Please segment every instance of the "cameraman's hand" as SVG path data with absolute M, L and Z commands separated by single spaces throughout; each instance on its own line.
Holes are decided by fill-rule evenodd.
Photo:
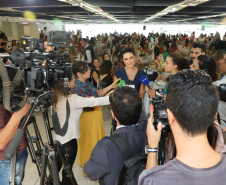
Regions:
M 160 140 L 161 136 L 162 127 L 162 123 L 158 123 L 157 130 L 155 130 L 153 123 L 153 112 L 150 112 L 150 116 L 148 120 L 147 130 L 146 133 L 147 133 L 148 145 L 151 148 L 158 148 L 158 144 Z
M 22 119 L 27 113 L 31 105 L 26 103 L 26 101 L 24 105 L 19 111 L 13 113 L 13 115 L 18 117 L 18 119 Z

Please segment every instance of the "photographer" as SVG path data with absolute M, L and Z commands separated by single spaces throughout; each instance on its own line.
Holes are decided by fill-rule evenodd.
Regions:
M 79 123 L 80 117 L 83 111 L 82 107 L 91 107 L 95 106 L 108 105 L 109 103 L 109 97 L 93 98 L 95 97 L 87 98 L 81 97 L 76 94 L 72 94 L 71 91 L 75 84 L 75 80 L 73 77 L 72 79 L 69 83 L 69 90 L 68 95 L 67 97 L 64 91 L 64 86 L 63 82 L 61 82 L 57 83 L 54 87 L 54 97 L 55 95 L 54 105 L 61 127 L 64 125 L 66 116 L 66 103 L 67 99 L 70 107 L 70 115 L 68 125 L 68 130 L 64 136 L 62 136 L 55 134 L 55 138 L 54 139 L 59 141 L 62 145 L 62 149 L 65 155 L 68 154 L 68 156 L 67 160 L 69 161 L 70 167 L 71 168 L 72 168 L 77 154 L 77 141 L 76 139 L 80 137 L 79 127 Z M 69 177 L 67 177 L 67 175 L 65 171 L 63 169 L 62 174 L 62 185 L 70 185 L 72 184 Z M 58 162 L 58 166 L 59 172 L 63 163 L 59 159 Z
M 25 103 L 24 107 L 22 108 L 18 111 L 13 113 L 13 114 L 5 109 L 3 105 L 3 102 L 0 102 L 0 154 L 0 183 L 1 185 L 5 185 L 9 184 L 10 180 L 11 165 L 11 161 L 7 160 L 4 160 L 4 157 L 3 157 L 9 143 L 13 137 L 19 125 L 21 120 L 26 114 L 30 106 L 31 105 L 29 105 Z M 16 170 L 15 181 L 17 185 L 21 185 L 24 177 L 24 170 L 28 154 L 26 147 L 27 147 L 25 140 L 25 138 L 23 137 L 17 149 L 17 151 L 18 157 L 17 155 Z
M 216 88 L 212 83 L 210 76 L 201 71 L 184 70 L 170 77 L 168 85 L 168 91 L 166 104 L 169 123 L 174 137 L 176 148 L 176 158 L 164 165 L 153 168 L 151 168 L 157 165 L 157 148 L 161 135 L 162 125 L 159 123 L 156 131 L 153 125 L 152 113 L 148 121 L 147 135 L 149 148 L 154 148 L 154 151 L 149 153 L 146 168 L 141 174 L 139 178 L 139 185 L 148 184 L 152 183 L 153 184 L 163 185 L 168 184 L 180 185 L 201 184 L 211 185 L 216 184 L 225 184 L 226 178 L 224 174 L 226 169 L 226 157 L 216 152 L 211 144 L 214 143 L 214 140 L 210 141 L 207 136 L 208 130 L 212 125 L 215 116 L 217 112 L 218 102 L 218 92 Z

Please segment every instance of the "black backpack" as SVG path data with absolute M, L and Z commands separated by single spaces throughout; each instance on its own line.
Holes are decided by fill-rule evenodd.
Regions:
M 127 140 L 122 136 L 118 134 L 114 134 L 107 137 L 115 143 L 122 155 L 124 159 L 124 163 L 123 163 L 116 181 L 115 185 L 137 185 L 139 176 L 144 169 L 146 168 L 147 156 L 143 151 L 143 153 L 135 154 L 134 153 Z

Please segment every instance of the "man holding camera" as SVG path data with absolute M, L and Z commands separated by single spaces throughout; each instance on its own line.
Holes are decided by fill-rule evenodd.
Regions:
M 118 134 L 123 137 L 127 140 L 135 154 L 141 153 L 144 145 L 144 135 L 146 128 L 146 116 L 143 117 L 143 122 L 138 123 L 139 118 L 142 110 L 142 100 L 136 90 L 132 88 L 128 87 L 122 87 L 115 90 L 113 94 L 109 98 L 112 109 L 111 113 L 113 118 L 117 121 L 116 131 L 113 132 L 113 135 Z M 115 185 L 115 183 L 121 167 L 124 161 L 123 157 L 120 151 L 116 145 L 113 141 L 107 138 L 103 138 L 98 142 L 93 150 L 89 161 L 85 164 L 84 171 L 91 180 L 95 180 L 100 179 L 101 184 L 111 185 Z
M 3 105 L 3 102 L 0 102 L 0 184 L 2 185 L 6 185 L 10 183 L 11 162 L 12 161 L 4 160 L 4 157 L 3 157 L 9 143 L 13 137 L 15 133 L 16 132 L 21 120 L 26 114 L 30 106 L 30 105 L 26 104 L 18 111 L 13 113 L 13 114 L 5 109 Z M 25 138 L 23 137 L 17 149 L 17 155 L 18 153 L 16 164 L 16 168 L 15 181 L 17 185 L 21 185 L 24 177 L 24 170 L 28 154 L 26 147 L 27 147 L 25 140 Z
M 161 135 L 162 125 L 159 123 L 156 131 L 153 125 L 153 118 L 151 115 L 148 121 L 147 134 L 149 151 L 146 168 L 141 174 L 139 178 L 139 185 L 153 184 L 164 185 L 180 185 L 203 184 L 207 185 L 220 184 L 224 184 L 226 181 L 225 170 L 226 172 L 226 157 L 216 152 L 210 145 L 207 136 L 207 132 L 214 120 L 218 106 L 218 92 L 216 88 L 212 83 L 210 76 L 202 71 L 183 70 L 172 76 L 169 79 L 166 104 L 169 123 L 174 137 L 176 148 L 176 157 L 165 165 L 157 166 L 157 148 Z

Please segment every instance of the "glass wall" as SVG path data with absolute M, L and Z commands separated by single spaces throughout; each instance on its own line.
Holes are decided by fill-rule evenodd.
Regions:
M 173 24 L 149 24 L 145 25 L 139 24 L 66 24 L 65 26 L 65 30 L 68 31 L 72 31 L 76 32 L 76 30 L 81 30 L 82 32 L 82 36 L 85 37 L 87 36 L 92 37 L 98 35 L 96 34 L 109 33 L 107 34 L 115 32 L 121 33 L 132 33 L 134 32 L 141 33 L 146 36 L 147 36 L 149 32 L 156 32 L 170 34 L 185 33 L 189 35 L 194 31 L 197 38 L 201 33 L 205 33 L 207 34 L 219 32 L 222 38 L 226 31 L 226 25 L 221 26 L 213 25 L 204 25 L 206 24 L 199 25 L 189 25 L 183 24 L 179 25 Z M 143 30 L 144 26 L 146 26 L 146 30 Z

